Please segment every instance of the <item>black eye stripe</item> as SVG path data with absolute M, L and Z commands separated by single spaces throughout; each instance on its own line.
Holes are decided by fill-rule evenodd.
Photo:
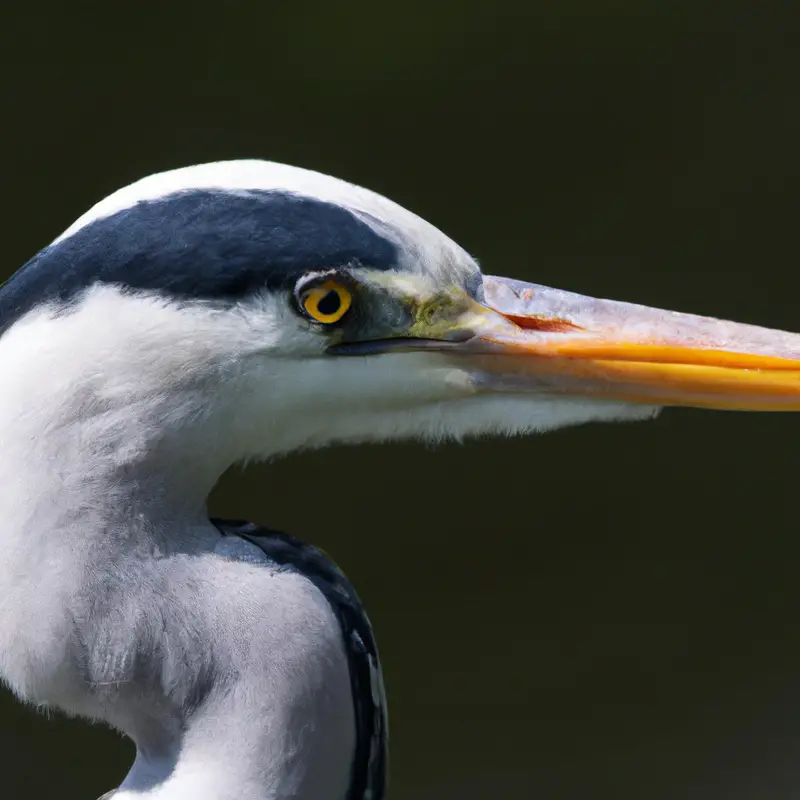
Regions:
M 144 201 L 94 221 L 44 249 L 0 289 L 0 330 L 6 329 L 28 311 L 47 300 L 67 304 L 98 283 L 118 285 L 121 289 L 150 291 L 179 299 L 233 303 L 263 290 L 271 292 L 290 287 L 317 265 L 325 271 L 361 265 L 384 271 L 398 269 L 402 249 L 381 230 L 381 226 L 339 205 L 285 191 L 191 189 Z

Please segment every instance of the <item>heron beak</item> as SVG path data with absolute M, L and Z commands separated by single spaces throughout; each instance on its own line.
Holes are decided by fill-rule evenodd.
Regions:
M 419 306 L 412 328 L 388 338 L 339 344 L 329 349 L 333 354 L 354 355 L 416 350 L 439 351 L 468 373 L 475 391 L 571 395 L 660 406 L 685 406 L 735 410 L 772 411 L 800 411 L 800 335 L 749 325 L 586 296 L 500 277 L 484 276 L 484 302 L 479 303 L 458 290 Z
M 672 405 L 734 410 L 775 411 L 800 411 L 800 335 L 796 334 L 621 302 L 592 298 L 524 282 L 489 276 L 484 280 L 485 304 L 472 311 L 474 338 L 451 346 L 452 353 L 468 354 L 476 361 L 475 382 L 488 390 L 521 393 L 531 391 L 588 396 L 654 405 Z

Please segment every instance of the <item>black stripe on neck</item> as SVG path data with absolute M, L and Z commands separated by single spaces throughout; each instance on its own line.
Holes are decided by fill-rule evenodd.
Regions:
M 356 742 L 348 800 L 385 800 L 388 774 L 388 737 L 387 710 L 378 651 L 369 618 L 352 585 L 333 561 L 322 551 L 283 533 L 274 532 L 249 522 L 212 519 L 212 523 L 223 535 L 240 537 L 260 548 L 270 561 L 300 573 L 315 585 L 330 603 L 340 625 L 348 660 L 356 726 Z

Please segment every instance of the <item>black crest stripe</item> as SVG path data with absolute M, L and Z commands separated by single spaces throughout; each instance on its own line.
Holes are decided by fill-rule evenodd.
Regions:
M 131 290 L 148 290 L 183 299 L 234 300 L 260 288 L 273 289 L 289 284 L 308 270 L 358 265 L 387 270 L 397 266 L 399 248 L 374 225 L 344 207 L 306 196 L 280 191 L 251 191 L 191 190 L 139 203 L 127 209 L 96 220 L 40 252 L 0 287 L 0 332 L 28 311 L 47 300 L 67 303 L 96 283 L 112 283 Z

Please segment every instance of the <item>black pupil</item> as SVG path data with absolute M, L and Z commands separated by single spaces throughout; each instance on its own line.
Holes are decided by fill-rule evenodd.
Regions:
M 322 314 L 327 316 L 336 314 L 339 310 L 341 306 L 341 299 L 339 293 L 334 290 L 329 290 L 319 301 L 317 305 L 318 311 Z

